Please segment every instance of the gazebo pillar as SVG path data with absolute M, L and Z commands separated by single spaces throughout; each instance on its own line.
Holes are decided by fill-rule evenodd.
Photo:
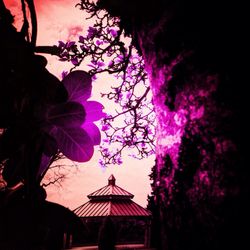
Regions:
M 149 219 L 146 219 L 145 234 L 144 239 L 144 245 L 147 249 L 148 248 L 150 247 L 151 237 L 151 218 L 147 218 Z

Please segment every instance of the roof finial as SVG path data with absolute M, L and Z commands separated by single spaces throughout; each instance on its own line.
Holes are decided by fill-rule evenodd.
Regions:
M 113 175 L 112 173 L 108 180 L 108 185 L 110 185 L 114 186 L 115 184 L 116 179 L 115 178 Z

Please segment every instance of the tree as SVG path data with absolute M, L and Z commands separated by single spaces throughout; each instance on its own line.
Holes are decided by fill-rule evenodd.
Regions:
M 39 220 L 42 215 L 46 217 L 46 208 L 51 205 L 45 201 L 46 194 L 40 183 L 52 162 L 62 153 L 70 159 L 79 162 L 86 162 L 93 156 L 94 146 L 100 143 L 100 131 L 93 122 L 103 117 L 102 106 L 99 102 L 88 101 L 92 91 L 91 78 L 89 74 L 83 71 L 76 70 L 67 75 L 61 82 L 45 68 L 47 62 L 44 57 L 35 54 L 36 38 L 36 15 L 33 0 L 21 1 L 24 20 L 23 29 L 19 33 L 12 24 L 14 19 L 10 12 L 0 0 L 0 41 L 1 55 L 5 62 L 0 69 L 1 80 L 0 105 L 0 154 L 1 174 L 7 186 L 1 190 L 0 199 L 0 249 L 37 249 L 39 243 L 50 229 L 49 222 L 46 226 Z M 32 33 L 29 37 L 28 21 L 26 15 L 26 7 L 30 10 L 31 15 Z M 56 235 L 61 237 L 65 227 Z M 22 235 L 18 228 L 22 224 Z M 17 216 L 18 212 L 22 213 L 21 217 Z M 41 226 L 44 231 L 40 234 Z
M 142 55 L 152 91 L 154 107 L 157 119 L 156 173 L 154 178 L 153 187 L 154 196 L 157 207 L 157 213 L 160 217 L 159 234 L 161 238 L 159 249 L 228 249 L 243 248 L 247 238 L 244 228 L 247 227 L 249 196 L 249 171 L 246 167 L 246 148 L 244 134 L 247 129 L 246 124 L 247 102 L 246 93 L 244 85 L 244 65 L 240 64 L 247 49 L 245 34 L 245 16 L 243 4 L 227 3 L 215 1 L 169 1 L 159 0 L 153 3 L 140 0 L 136 1 L 129 0 L 123 1 L 99 0 L 94 3 L 86 0 L 82 0 L 79 6 L 96 16 L 104 9 L 112 16 L 118 18 L 120 28 L 132 36 L 132 43 Z
M 93 26 L 89 27 L 86 35 L 80 35 L 78 41 L 70 41 L 66 42 L 60 41 L 58 46 L 60 61 L 70 61 L 73 65 L 72 69 L 84 64 L 89 68 L 88 73 L 93 77 L 104 75 L 108 73 L 116 78 L 116 82 L 108 93 L 102 93 L 102 96 L 117 103 L 117 108 L 115 113 L 111 111 L 102 121 L 102 130 L 106 135 L 100 148 L 102 159 L 100 159 L 100 165 L 105 166 L 109 164 L 122 164 L 122 153 L 125 148 L 129 148 L 131 152 L 131 156 L 140 159 L 147 157 L 155 153 L 155 115 L 151 100 L 151 94 L 147 75 L 145 71 L 144 61 L 136 49 L 131 39 L 128 38 L 120 24 L 120 20 L 103 10 L 97 8 L 95 4 L 89 1 L 85 1 L 77 5 L 81 9 L 89 14 L 88 20 L 92 18 Z
M 46 63 L 46 58 L 34 54 L 35 48 L 35 36 L 34 33 L 37 29 L 33 26 L 30 42 L 26 35 L 16 31 L 12 24 L 12 17 L 2 2 L 1 5 L 1 31 L 2 35 L 1 44 L 2 52 L 6 62 L 1 69 L 2 79 L 1 86 L 2 88 L 0 116 L 1 115 L 0 125 L 2 130 L 0 140 L 0 161 L 4 164 L 3 175 L 9 186 L 23 180 L 28 181 L 35 178 L 39 183 L 43 177 L 49 165 L 60 156 L 60 151 L 71 160 L 83 162 L 89 160 L 92 156 L 94 151 L 93 146 L 100 143 L 100 134 L 99 130 L 93 122 L 103 117 L 102 106 L 100 103 L 86 100 L 90 97 L 92 88 L 90 75 L 83 71 L 76 70 L 67 75 L 61 82 L 54 76 L 45 69 Z M 33 1 L 27 1 L 30 10 L 34 13 Z M 32 164 L 33 170 L 25 169 L 25 164 L 28 169 Z M 23 11 L 25 21 L 25 7 Z M 32 24 L 37 22 L 32 19 Z

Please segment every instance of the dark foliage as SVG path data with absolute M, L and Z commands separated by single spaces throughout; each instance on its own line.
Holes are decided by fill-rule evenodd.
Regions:
M 53 141 L 53 138 L 46 137 L 46 133 L 41 128 L 41 124 L 44 119 L 45 111 L 48 106 L 64 102 L 67 100 L 67 92 L 59 80 L 47 71 L 45 67 L 47 63 L 45 58 L 34 54 L 31 44 L 25 40 L 22 34 L 16 31 L 11 22 L 7 22 L 3 10 L 1 14 L 1 21 L 0 25 L 1 39 L 0 43 L 1 49 L 1 54 L 5 60 L 5 62 L 0 69 L 1 71 L 0 122 L 0 127 L 3 128 L 3 133 L 0 138 L 0 162 L 5 161 L 4 165 L 3 176 L 7 182 L 8 186 L 13 186 L 19 182 L 24 180 L 26 182 L 37 180 L 37 174 L 43 152 L 45 147 L 46 139 Z M 7 16 L 12 15 L 6 10 L 5 12 Z
M 0 157 L 1 177 L 4 181 L 0 191 L 0 249 L 6 250 L 13 249 L 49 249 L 58 250 L 62 248 L 64 233 L 76 234 L 76 230 L 82 231 L 81 221 L 69 210 L 59 205 L 46 202 L 46 191 L 39 185 L 49 166 L 58 156 L 59 150 L 55 135 L 51 134 L 52 123 L 59 125 L 60 121 L 56 118 L 62 111 L 68 113 L 67 119 L 72 128 L 77 129 L 85 118 L 85 110 L 79 103 L 68 102 L 68 92 L 63 84 L 45 68 L 47 63 L 45 58 L 34 53 L 36 34 L 36 21 L 33 0 L 27 0 L 26 2 L 31 14 L 32 32 L 31 38 L 28 34 L 25 11 L 23 9 L 24 19 L 23 29 L 19 33 L 12 24 L 13 18 L 10 12 L 5 7 L 4 3 L 0 0 L 0 51 L 2 59 L 0 70 L 1 79 L 0 84 L 0 127 L 1 131 L 0 138 Z M 78 114 L 72 116 L 74 112 Z
M 58 204 L 44 201 L 46 195 L 44 190 L 40 187 L 36 192 L 35 200 L 33 199 L 32 204 L 27 202 L 26 200 L 22 198 L 25 194 L 25 190 L 22 188 L 12 194 L 5 194 L 8 198 L 8 204 L 0 204 L 0 218 L 1 222 L 0 231 L 0 250 L 7 250 L 11 249 L 16 250 L 22 249 L 29 250 L 47 249 L 48 250 L 62 250 L 64 234 L 68 233 L 72 234 L 77 239 L 81 238 L 85 232 L 85 229 L 77 216 L 68 209 Z M 6 197 L 2 197 L 2 192 L 0 199 L 6 201 Z

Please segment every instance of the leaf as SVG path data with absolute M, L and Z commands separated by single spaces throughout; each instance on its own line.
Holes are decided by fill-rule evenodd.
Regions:
M 58 147 L 66 157 L 74 161 L 81 162 L 85 162 L 90 160 L 93 155 L 94 151 L 93 143 L 91 139 L 87 133 L 81 128 L 67 128 L 67 129 L 60 127 L 59 126 L 55 134 L 55 137 L 57 141 L 58 145 Z
M 92 84 L 91 76 L 87 73 L 84 71 L 77 70 L 68 74 L 62 81 L 62 82 L 67 90 L 68 91 L 69 101 L 73 101 L 78 102 L 86 101 L 91 95 L 92 88 Z
M 86 111 L 86 122 L 96 121 L 99 120 L 105 116 L 106 114 L 102 111 L 104 107 L 103 106 L 101 103 L 94 101 L 86 101 L 88 102 L 84 102 L 83 105 Z
M 42 156 L 39 168 L 37 175 L 37 177 L 39 177 L 48 169 L 51 159 L 52 158 L 44 154 L 42 154 Z
M 83 129 L 87 132 L 91 139 L 94 145 L 99 145 L 101 141 L 101 134 L 99 129 L 95 124 L 91 123 L 84 123 L 82 126 Z
M 56 140 L 52 136 L 47 133 L 45 133 L 43 134 L 44 140 L 44 150 L 43 150 L 45 155 L 50 157 L 56 154 L 58 150 L 58 148 Z
M 48 122 L 49 122 L 56 126 L 65 127 L 77 127 L 81 126 L 84 121 L 85 117 L 85 112 L 84 108 L 81 104 L 74 102 L 65 102 L 67 103 L 59 104 L 54 106 L 48 111 L 47 118 Z
M 71 61 L 72 64 L 76 66 L 76 65 L 80 64 L 79 63 L 77 58 L 72 58 Z

